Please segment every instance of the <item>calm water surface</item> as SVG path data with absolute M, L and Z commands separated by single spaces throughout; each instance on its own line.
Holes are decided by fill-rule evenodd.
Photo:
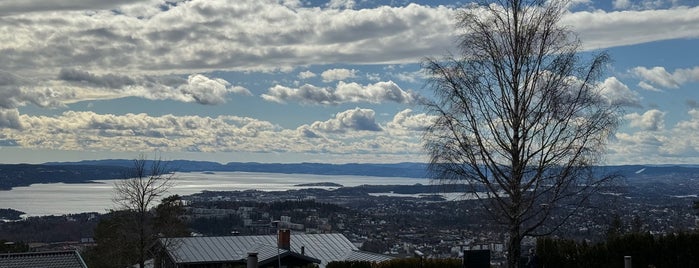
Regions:
M 195 173 L 176 173 L 176 185 L 170 190 L 169 194 L 188 195 L 206 190 L 215 191 L 225 191 L 254 189 L 266 191 L 277 191 L 309 187 L 296 187 L 295 184 L 323 182 L 334 182 L 345 186 L 398 184 L 409 185 L 418 183 L 427 184 L 430 180 L 412 178 L 333 175 L 282 174 L 274 173 L 226 172 L 217 172 L 213 174 Z M 12 208 L 25 212 L 28 216 L 51 215 L 56 215 L 85 212 L 98 212 L 102 213 L 115 208 L 112 202 L 114 180 L 80 184 L 66 184 L 62 183 L 50 184 L 36 184 L 26 187 L 16 187 L 9 191 L 0 191 L 0 208 Z

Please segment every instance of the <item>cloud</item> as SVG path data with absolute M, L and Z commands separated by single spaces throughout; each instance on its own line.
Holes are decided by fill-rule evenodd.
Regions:
M 394 116 L 392 121 L 387 124 L 388 127 L 392 129 L 396 129 L 414 131 L 423 131 L 429 127 L 433 123 L 436 118 L 435 116 L 431 116 L 424 113 L 416 114 L 411 114 L 414 112 L 410 109 L 405 109 Z
M 19 117 L 19 113 L 17 109 L 4 109 L 0 108 L 0 130 L 4 128 L 16 129 L 20 130 L 24 128 L 23 124 L 21 122 Z
M 334 9 L 344 8 L 346 9 L 350 9 L 354 8 L 355 4 L 356 4 L 354 0 L 331 0 L 327 3 L 327 7 Z
M 262 98 L 268 101 L 283 103 L 293 101 L 305 104 L 335 105 L 343 103 L 355 103 L 362 102 L 377 103 L 392 102 L 409 104 L 415 102 L 419 97 L 416 93 L 409 91 L 405 91 L 392 81 L 382 82 L 378 82 L 373 84 L 363 85 L 356 83 L 348 83 L 340 81 L 335 88 L 331 88 L 319 87 L 307 84 L 297 88 L 291 88 L 277 85 L 269 89 L 267 93 L 263 94 Z
M 601 94 L 610 104 L 631 107 L 640 107 L 640 97 L 638 93 L 632 91 L 624 84 L 615 77 L 609 77 L 602 82 L 600 86 L 601 88 Z
M 42 87 L 27 88 L 18 83 L 17 85 L 0 85 L 0 109 L 14 109 L 29 104 L 33 104 L 39 107 L 60 107 L 64 104 L 59 100 L 65 96 L 70 96 L 72 92 L 60 92 L 49 87 L 41 88 Z
M 106 9 L 117 7 L 121 5 L 137 2 L 137 0 L 118 0 L 112 1 L 90 0 L 79 1 L 67 0 L 56 0 L 52 1 L 34 0 L 24 0 L 22 1 L 0 1 L 0 14 L 26 13 L 29 12 L 55 11 L 70 10 L 83 10 Z
M 631 6 L 630 0 L 612 0 L 612 4 L 615 9 L 625 9 Z
M 424 72 L 420 71 L 416 71 L 414 72 L 402 72 L 395 75 L 399 80 L 412 83 L 415 83 L 426 78 Z
M 305 79 L 312 78 L 317 76 L 316 74 L 312 72 L 307 70 L 299 73 L 298 76 L 299 79 Z
M 21 148 L 36 149 L 86 151 L 134 152 L 158 150 L 164 152 L 187 152 L 286 153 L 299 153 L 332 157 L 343 155 L 354 157 L 364 155 L 364 159 L 356 158 L 363 162 L 375 161 L 384 162 L 388 159 L 399 159 L 406 161 L 419 158 L 419 153 L 421 149 L 420 138 L 414 131 L 383 131 L 384 127 L 375 119 L 374 110 L 357 108 L 341 112 L 327 120 L 305 124 L 296 128 L 286 129 L 267 121 L 247 117 L 227 116 L 208 117 L 198 116 L 178 116 L 172 115 L 152 116 L 143 113 L 135 114 L 128 113 L 122 115 L 69 111 L 53 116 L 37 116 L 18 114 L 16 110 L 0 112 L 0 140 L 10 140 Z M 406 119 L 402 121 L 403 126 L 409 127 L 411 121 L 420 117 L 402 112 Z M 396 118 L 404 117 L 399 114 Z
M 215 105 L 225 103 L 227 95 L 232 94 L 251 96 L 252 94 L 248 89 L 238 86 L 233 86 L 225 80 L 218 78 L 210 78 L 204 75 L 196 74 L 189 75 L 187 79 L 177 76 L 123 75 L 107 74 L 97 74 L 87 71 L 69 68 L 65 68 L 60 70 L 55 80 L 37 82 L 33 81 L 21 81 L 9 86 L 0 86 L 5 89 L 0 92 L 0 96 L 4 97 L 0 102 L 0 107 L 13 108 L 31 103 L 41 107 L 57 107 L 81 101 L 112 99 L 126 97 L 139 97 L 154 100 L 172 100 L 184 102 L 193 102 L 208 105 Z
M 0 139 L 0 148 L 3 147 L 14 147 L 19 146 L 19 145 L 16 140 L 14 140 Z
M 688 131 L 690 131 L 694 132 L 699 131 L 699 109 L 691 109 L 688 113 L 689 117 L 690 115 L 690 120 L 681 121 L 677 123 L 677 128 Z M 692 136 L 694 136 L 694 133 L 692 133 Z
M 645 67 L 640 66 L 632 69 L 632 73 L 643 80 L 639 84 L 642 88 L 657 91 L 657 87 L 669 89 L 675 89 L 686 83 L 699 81 L 699 66 L 689 69 L 676 69 L 673 73 L 669 73 L 664 67 L 657 66 L 649 69 Z
M 637 113 L 628 114 L 624 116 L 624 120 L 629 120 L 629 124 L 630 126 L 639 128 L 646 131 L 656 131 L 663 130 L 664 126 L 664 120 L 665 112 L 656 109 L 652 109 L 647 111 L 641 115 Z
M 304 138 L 316 139 L 317 138 L 321 138 L 323 137 L 309 128 L 311 127 L 307 125 L 303 125 L 303 126 L 297 128 L 297 130 L 300 136 Z
M 691 7 L 683 6 L 669 9 L 633 11 L 617 11 L 609 12 L 601 10 L 575 12 L 564 15 L 560 25 L 568 26 L 579 34 L 585 49 L 596 49 L 637 44 L 665 40 L 699 37 L 699 6 Z
M 375 121 L 375 112 L 370 109 L 366 109 L 354 108 L 356 109 L 346 111 L 339 113 L 332 119 L 325 121 L 318 121 L 311 124 L 309 129 L 311 129 L 323 132 L 336 133 L 343 133 L 349 131 L 382 131 L 382 129 Z
M 106 70 L 119 70 L 123 75 L 144 74 L 180 74 L 205 73 L 216 70 L 237 70 L 244 71 L 275 70 L 303 65 L 345 62 L 362 64 L 416 62 L 426 55 L 440 55 L 454 42 L 454 31 L 443 31 L 452 27 L 455 10 L 445 7 L 432 7 L 413 4 L 401 7 L 381 7 L 360 10 L 342 9 L 321 9 L 281 3 L 269 0 L 254 1 L 194 0 L 168 3 L 141 1 L 117 8 L 95 5 L 96 9 L 89 8 L 90 12 L 76 11 L 33 13 L 3 17 L 3 25 L 13 26 L 0 29 L 0 40 L 4 44 L 0 49 L 0 60 L 8 70 L 46 74 L 68 66 L 101 73 Z M 414 40 L 407 47 L 404 40 Z
M 230 84 L 226 81 L 222 79 L 211 79 L 205 76 L 197 74 L 198 75 L 190 75 L 187 81 L 187 84 L 181 85 L 178 89 L 187 96 L 191 96 L 197 103 L 213 105 L 225 103 L 226 101 L 225 97 L 229 93 L 234 93 L 251 96 L 252 95 L 250 91 L 242 87 L 228 87 Z
M 122 88 L 126 86 L 133 85 L 136 83 L 132 78 L 125 76 L 109 74 L 101 75 L 97 75 L 84 71 L 76 69 L 68 68 L 64 68 L 59 71 L 58 79 L 63 81 L 85 83 L 89 84 L 93 86 L 101 87 L 114 88 Z
M 346 69 L 330 69 L 320 73 L 324 83 L 325 82 L 340 81 L 344 80 L 348 78 L 354 78 L 356 77 L 356 73 L 357 71 L 353 69 L 352 70 Z
M 662 90 L 658 89 L 652 85 L 644 81 L 640 81 L 638 84 L 638 86 L 646 90 L 653 91 L 660 91 Z
M 44 79 L 64 68 L 68 70 L 89 70 L 94 73 L 115 73 L 129 77 L 136 75 L 185 75 L 222 70 L 248 71 L 273 70 L 303 66 L 341 63 L 346 64 L 385 64 L 416 63 L 426 56 L 439 56 L 449 49 L 453 49 L 458 32 L 452 30 L 457 9 L 446 6 L 430 6 L 415 4 L 396 7 L 383 6 L 357 10 L 346 8 L 354 1 L 335 1 L 330 4 L 344 9 L 305 7 L 298 1 L 250 1 L 196 0 L 180 2 L 140 1 L 49 1 L 3 1 L 0 8 L 13 14 L 1 17 L 4 28 L 0 29 L 0 61 L 3 69 Z M 587 48 L 592 49 L 699 36 L 699 7 L 678 7 L 673 9 L 657 10 L 606 12 L 600 10 L 569 13 L 564 16 L 562 23 L 579 32 Z M 61 12 L 33 12 L 41 10 L 64 10 Z
M 665 112 L 653 109 L 642 114 L 634 113 L 625 115 L 624 119 L 628 120 L 629 126 L 639 129 L 634 132 L 617 132 L 614 139 L 610 144 L 610 152 L 609 157 L 619 163 L 626 164 L 653 163 L 670 163 L 674 164 L 683 163 L 695 163 L 699 158 L 699 138 L 695 134 L 699 129 L 699 110 L 695 109 L 688 111 L 689 119 L 678 122 L 672 128 L 666 129 L 664 123 Z
M 654 67 L 650 69 L 643 67 L 635 67 L 632 71 L 635 75 L 645 80 L 644 82 L 659 86 L 666 88 L 679 88 L 679 83 L 673 79 L 673 75 L 667 72 L 664 67 Z

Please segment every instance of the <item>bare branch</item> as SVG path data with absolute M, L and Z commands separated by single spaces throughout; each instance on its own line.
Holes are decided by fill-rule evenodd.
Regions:
M 609 57 L 604 53 L 592 56 L 592 61 L 583 62 L 578 55 L 580 42 L 574 33 L 557 25 L 567 6 L 567 0 L 498 0 L 498 4 L 468 6 L 458 17 L 458 28 L 463 31 L 459 45 L 460 55 L 437 59 L 426 59 L 422 67 L 431 78 L 428 84 L 435 94 L 436 101 L 426 103 L 426 108 L 437 118 L 424 134 L 425 148 L 430 155 L 430 169 L 435 179 L 444 182 L 460 182 L 468 184 L 472 194 L 481 199 L 487 211 L 493 213 L 497 222 L 508 224 L 510 237 L 509 257 L 511 266 L 516 264 L 522 237 L 542 233 L 550 233 L 560 226 L 597 187 L 612 177 L 596 174 L 590 170 L 598 161 L 609 136 L 617 127 L 620 107 L 607 102 L 600 96 L 599 81 Z M 555 222 L 549 217 L 555 212 L 565 211 L 561 221 Z

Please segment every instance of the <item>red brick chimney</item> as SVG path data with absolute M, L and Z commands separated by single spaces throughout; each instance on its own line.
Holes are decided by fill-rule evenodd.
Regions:
M 280 229 L 278 232 L 278 247 L 282 249 L 290 250 L 290 230 L 288 229 Z

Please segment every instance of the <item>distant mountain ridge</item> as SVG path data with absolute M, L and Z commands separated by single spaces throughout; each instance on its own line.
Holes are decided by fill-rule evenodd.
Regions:
M 201 172 L 205 171 L 222 172 L 256 172 L 298 174 L 337 175 L 352 175 L 365 176 L 394 177 L 427 178 L 427 164 L 423 163 L 403 163 L 381 164 L 356 164 L 358 163 L 344 164 L 306 163 L 292 163 L 288 164 L 278 163 L 234 162 L 222 164 L 216 162 L 181 160 L 173 160 L 171 161 L 166 161 L 171 170 L 179 172 Z M 85 165 L 129 167 L 133 166 L 133 160 L 113 159 L 107 160 L 89 160 L 77 162 L 53 162 L 43 163 L 46 165 Z
M 428 164 L 424 163 L 358 164 L 292 163 L 288 164 L 274 163 L 234 162 L 223 164 L 215 162 L 182 160 L 164 161 L 172 171 L 181 172 L 254 172 L 296 174 L 372 176 L 385 177 L 429 178 Z M 18 186 L 26 186 L 37 183 L 82 183 L 97 180 L 119 179 L 124 177 L 133 165 L 133 160 L 119 159 L 109 159 L 105 160 L 88 160 L 76 162 L 49 162 L 42 164 L 0 164 L 0 190 L 8 190 Z M 595 168 L 595 174 L 612 174 L 619 175 L 629 182 L 650 182 L 657 178 L 679 177 L 684 178 L 699 178 L 699 166 L 691 165 L 625 165 L 621 166 L 600 166 Z

